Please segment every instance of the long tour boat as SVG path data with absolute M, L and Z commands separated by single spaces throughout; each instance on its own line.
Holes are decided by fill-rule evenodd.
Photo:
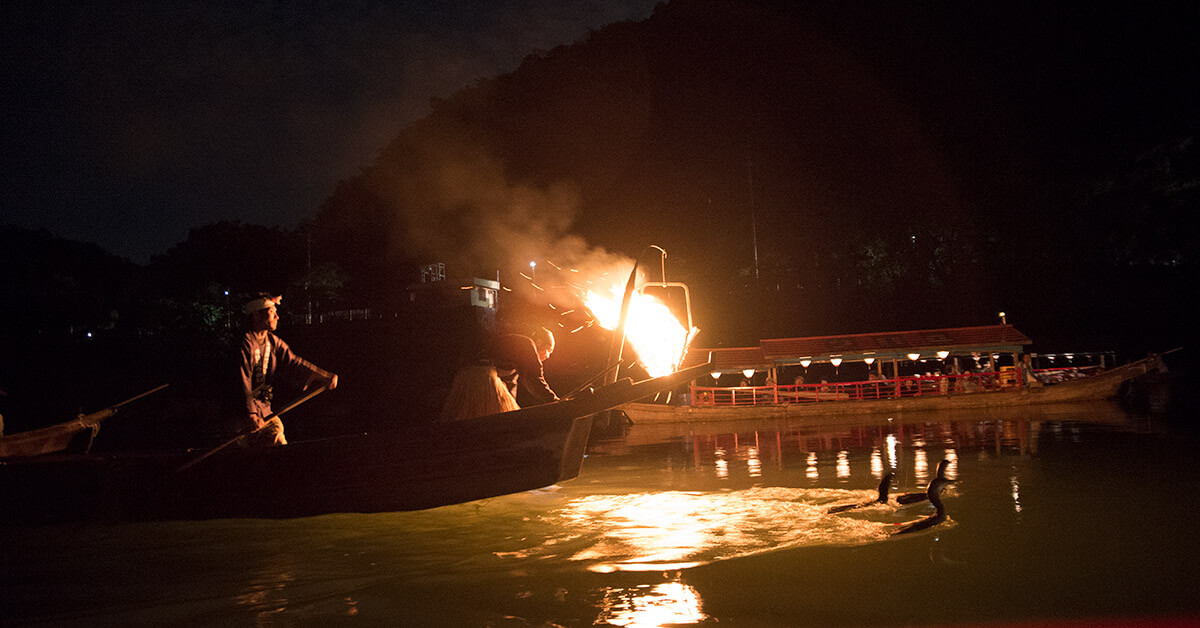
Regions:
M 1014 407 L 1113 399 L 1133 380 L 1165 371 L 1164 352 L 1119 366 L 1111 365 L 1112 354 L 1062 354 L 1054 366 L 1034 369 L 1033 354 L 1022 353 L 1030 339 L 1008 324 L 988 326 L 806 338 L 762 340 L 757 347 L 712 349 L 713 379 L 693 381 L 685 394 L 649 402 L 642 400 L 625 404 L 619 408 L 635 423 L 713 421 Z M 853 381 L 810 381 L 822 374 L 831 375 L 838 369 L 865 369 L 868 377 L 853 377 Z M 743 385 L 717 386 L 721 378 L 731 376 L 744 379 Z M 788 375 L 797 375 L 790 383 L 783 383 Z

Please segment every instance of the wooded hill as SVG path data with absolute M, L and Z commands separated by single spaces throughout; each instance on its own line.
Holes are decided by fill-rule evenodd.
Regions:
M 1151 329 L 1174 332 L 1180 282 L 1195 273 L 1197 233 L 1184 216 L 1196 203 L 1195 82 L 1186 78 L 1197 57 L 1191 22 L 1169 12 L 1038 6 L 804 3 L 788 8 L 762 3 L 675 0 L 662 5 L 644 22 L 613 24 L 576 44 L 529 56 L 518 69 L 434 102 L 431 114 L 398 135 L 360 175 L 340 183 L 312 224 L 315 258 L 334 262 L 348 274 L 348 299 L 387 305 L 419 263 L 434 261 L 502 276 L 511 284 L 526 260 L 548 258 L 565 264 L 597 247 L 634 256 L 653 243 L 667 249 L 670 277 L 693 285 L 699 323 L 709 344 L 735 344 L 761 337 L 994 323 L 1001 309 L 1035 340 L 1108 345 L 1132 334 L 1143 342 Z

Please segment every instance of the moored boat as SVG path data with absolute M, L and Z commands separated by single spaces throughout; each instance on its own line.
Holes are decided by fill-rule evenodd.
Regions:
M 72 453 L 87 453 L 100 429 L 101 423 L 115 414 L 119 408 L 129 403 L 165 388 L 168 385 L 162 385 L 100 411 L 79 416 L 71 420 L 46 427 L 8 435 L 0 435 L 0 459 L 14 457 L 27 457 L 73 450 Z
M 713 388 L 692 386 L 689 406 L 631 402 L 620 407 L 634 423 L 692 422 L 871 414 L 1013 407 L 1106 400 L 1117 397 L 1125 385 L 1139 378 L 1167 370 L 1160 353 L 1128 364 L 1052 384 L 1024 386 L 1005 381 L 1003 372 L 924 377 L 907 377 L 837 384 L 801 386 L 736 387 L 722 396 L 704 395 Z
M 626 380 L 562 401 L 494 415 L 393 431 L 296 442 L 278 448 L 230 448 L 193 464 L 204 452 L 194 450 L 77 455 L 53 455 L 0 461 L 0 489 L 6 501 L 0 520 L 9 523 L 41 523 L 86 519 L 119 520 L 201 519 L 238 517 L 285 518 L 344 512 L 382 512 L 423 509 L 539 488 L 578 476 L 594 414 L 679 385 L 703 373 L 706 364 L 669 375 L 636 383 Z

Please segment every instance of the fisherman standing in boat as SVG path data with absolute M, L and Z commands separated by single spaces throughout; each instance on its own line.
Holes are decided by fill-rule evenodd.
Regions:
M 496 337 L 488 348 L 478 355 L 474 361 L 458 371 L 440 416 L 441 421 L 459 420 L 519 409 L 521 407 L 517 401 L 518 389 L 523 389 L 534 405 L 557 401 L 558 397 L 544 378 L 543 363 L 553 353 L 555 344 L 554 336 L 548 329 L 540 328 L 529 335 L 507 334 Z
M 241 429 L 261 428 L 268 423 L 264 420 L 272 414 L 271 406 L 273 385 L 281 379 L 302 384 L 305 389 L 317 382 L 326 384 L 331 391 L 338 386 L 338 376 L 320 368 L 293 353 L 287 344 L 275 334 L 279 319 L 277 307 L 282 297 L 260 292 L 260 295 L 246 304 L 244 310 L 249 317 L 250 330 L 242 338 L 240 349 L 241 384 L 244 401 Z M 287 445 L 281 420 L 272 418 L 267 428 L 242 441 L 251 446 Z

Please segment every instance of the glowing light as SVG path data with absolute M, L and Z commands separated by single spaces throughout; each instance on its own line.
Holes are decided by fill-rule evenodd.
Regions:
M 920 358 L 920 353 L 914 352 L 912 353 L 908 353 L 907 356 L 909 359 L 915 362 L 916 361 Z
M 936 355 L 937 355 L 939 359 L 943 359 L 943 360 L 947 358 L 949 354 L 949 351 L 945 350 L 940 350 L 942 351 L 938 351 Z
M 886 438 L 887 456 L 890 469 L 896 469 L 898 464 L 897 450 L 898 444 L 896 437 L 892 434 L 888 434 Z
M 830 359 L 831 364 L 836 367 L 840 366 L 842 362 L 842 358 L 838 357 L 834 357 Z
M 714 372 L 710 373 L 710 375 L 714 380 L 720 379 L 719 378 L 721 374 L 720 372 Z
M 743 369 L 742 374 L 747 378 L 752 378 L 755 373 L 755 369 L 751 368 L 746 368 L 748 369 Z
M 806 368 L 811 364 L 811 360 L 807 359 L 805 359 L 800 361 L 801 366 L 805 368 Z
M 815 480 L 819 479 L 819 471 L 817 465 L 818 460 L 815 452 L 809 452 L 806 461 L 807 465 L 806 470 L 806 477 L 811 480 Z
M 676 372 L 692 337 L 699 331 L 695 328 L 687 331 L 666 305 L 654 296 L 635 291 L 632 295 L 627 317 L 625 334 L 638 359 L 652 378 Z M 585 295 L 585 304 L 603 328 L 613 330 L 618 325 L 624 292 L 624 286 L 614 284 L 606 294 L 590 290 Z
M 842 450 L 837 453 L 837 459 L 835 471 L 838 478 L 846 478 L 850 477 L 850 465 L 847 451 Z
M 875 359 L 874 357 L 868 357 L 863 360 L 867 365 L 871 365 L 874 363 Z

